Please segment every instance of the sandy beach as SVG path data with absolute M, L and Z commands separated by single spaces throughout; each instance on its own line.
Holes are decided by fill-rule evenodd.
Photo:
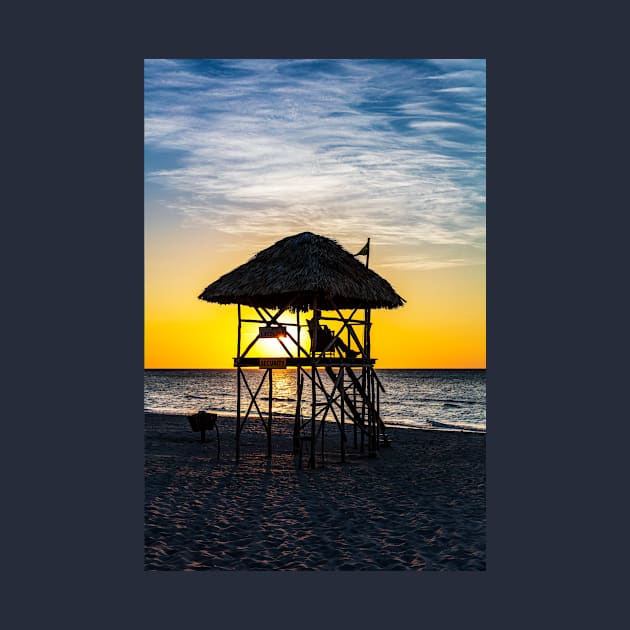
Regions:
M 375 459 L 348 447 L 346 462 L 340 463 L 339 432 L 332 426 L 326 440 L 325 466 L 317 453 L 317 469 L 299 468 L 292 450 L 291 423 L 275 422 L 272 459 L 266 458 L 266 439 L 260 424 L 248 424 L 241 438 L 241 462 L 235 461 L 233 420 L 219 417 L 221 448 L 218 458 L 215 431 L 209 432 L 203 445 L 198 434 L 191 431 L 186 416 L 145 414 L 145 570 L 486 570 L 485 434 L 389 428 L 390 448 L 381 447 Z M 347 434 L 352 445 L 351 428 Z

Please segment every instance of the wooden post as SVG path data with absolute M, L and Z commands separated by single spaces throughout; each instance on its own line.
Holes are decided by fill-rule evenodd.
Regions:
M 363 385 L 364 391 L 367 395 L 368 409 L 368 457 L 375 457 L 374 444 L 374 422 L 373 411 L 371 403 L 371 376 L 368 371 L 370 368 L 365 366 L 369 366 L 371 357 L 370 330 L 370 316 L 371 314 L 370 309 L 365 309 L 365 315 L 364 338 L 364 349 L 365 353 L 363 375 Z M 370 242 L 370 238 L 368 238 L 367 245 L 366 268 L 369 268 Z
M 301 417 L 301 403 L 304 379 L 301 366 L 298 366 L 296 372 L 297 383 L 296 410 L 295 414 L 293 438 L 294 451 L 300 448 Z
M 317 296 L 315 293 L 313 300 L 313 318 L 314 328 L 311 341 L 311 376 L 312 380 L 311 385 L 311 439 L 309 465 L 310 468 L 315 468 L 315 431 L 316 409 L 316 381 L 317 369 L 315 364 L 318 332 L 319 324 L 319 312 L 317 309 Z
M 353 446 L 355 450 L 356 450 L 358 446 L 357 437 L 357 426 L 356 419 L 357 418 L 353 419 Z M 353 394 L 353 404 L 355 411 L 357 407 L 356 396 L 356 388 L 354 385 L 352 390 Z
M 380 386 L 378 380 L 376 383 L 376 409 L 378 417 L 378 425 L 380 433 L 376 435 L 380 435 L 383 437 L 383 441 L 385 441 L 385 436 L 383 427 L 381 426 L 380 417 Z M 377 447 L 379 447 L 379 442 L 377 439 Z
M 366 407 L 365 402 L 365 396 L 366 395 L 362 394 L 361 399 L 362 404 L 361 407 L 361 415 L 363 426 L 364 427 L 368 426 L 365 421 L 366 417 L 365 412 Z M 360 436 L 360 452 L 364 454 L 365 436 L 365 432 L 363 429 Z M 363 365 L 362 369 L 361 386 L 364 393 L 365 390 L 365 365 Z
M 371 457 L 376 457 L 376 420 L 374 412 L 373 399 L 373 387 L 371 369 L 367 375 L 367 384 L 366 382 L 367 390 L 368 412 L 369 421 L 368 456 Z
M 378 384 L 376 381 L 376 377 L 374 374 L 374 370 L 370 370 L 370 377 L 372 380 L 372 408 L 374 411 L 374 433 L 376 436 L 376 440 L 374 444 L 377 451 L 379 450 L 378 444 L 379 442 L 380 428 L 378 420 L 379 419 L 378 406 L 376 402 L 378 395 Z
M 345 461 L 345 398 L 345 367 L 341 366 L 342 375 L 341 376 L 341 408 L 340 412 L 341 418 L 341 462 L 344 463 Z
M 273 369 L 269 367 L 268 371 L 269 381 L 269 408 L 268 412 L 267 435 L 267 456 L 270 458 L 272 454 L 271 433 L 272 425 L 272 410 L 273 392 L 272 379 Z
M 321 426 L 321 465 L 323 468 L 324 464 L 325 454 L 324 455 L 325 443 L 325 422 L 326 412 L 322 413 Z
M 236 461 L 239 461 L 240 457 L 240 414 L 241 392 L 241 370 L 240 363 L 241 341 L 241 306 L 239 303 L 237 312 L 238 318 L 237 347 L 237 407 L 236 430 Z
M 296 367 L 296 409 L 293 436 L 293 448 L 295 453 L 299 448 L 299 440 L 301 419 L 300 415 L 301 407 L 302 383 L 302 377 L 301 366 L 299 365 L 300 351 L 300 329 L 299 308 L 296 315 L 297 331 L 297 352 L 298 364 Z

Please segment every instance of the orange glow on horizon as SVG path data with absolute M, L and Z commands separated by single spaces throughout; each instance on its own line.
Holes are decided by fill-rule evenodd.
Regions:
M 439 310 L 430 318 L 414 320 L 413 314 L 403 317 L 405 307 L 391 311 L 371 311 L 372 333 L 371 337 L 372 357 L 377 358 L 376 368 L 485 368 L 485 320 L 480 316 L 467 318 L 459 312 L 450 319 L 438 316 Z M 207 317 L 155 320 L 147 318 L 145 329 L 145 368 L 232 368 L 237 349 L 237 307 L 200 303 Z M 263 357 L 280 357 L 288 356 L 277 338 L 258 339 L 248 356 Z M 257 324 L 244 324 L 241 342 L 242 352 L 257 335 Z M 302 327 L 301 346 L 310 349 L 310 339 Z M 294 355 L 297 346 L 287 337 L 281 340 Z M 289 327 L 288 331 L 295 339 L 297 327 Z M 331 327 L 338 328 L 341 324 L 328 323 Z
M 392 310 L 372 310 L 371 354 L 377 361 L 376 368 L 486 368 L 485 265 L 426 270 L 379 269 L 376 265 L 374 270 L 387 279 L 406 302 L 405 306 Z M 221 258 L 210 254 L 206 243 L 196 232 L 186 248 L 175 247 L 172 241 L 153 239 L 152 246 L 145 249 L 145 368 L 232 368 L 237 349 L 237 306 L 207 303 L 197 298 L 206 285 L 243 262 L 248 254 L 233 252 Z M 286 355 L 278 339 L 259 340 L 249 356 L 259 356 L 280 357 Z M 262 323 L 243 325 L 242 351 L 256 335 Z M 296 337 L 295 315 L 286 311 L 276 323 L 288 325 L 287 332 Z M 306 348 L 311 348 L 308 333 L 301 328 L 301 343 Z M 305 324 L 311 313 L 300 313 L 300 323 Z M 296 348 L 289 338 L 282 340 L 291 351 Z M 339 324 L 327 322 L 330 327 L 338 330 Z

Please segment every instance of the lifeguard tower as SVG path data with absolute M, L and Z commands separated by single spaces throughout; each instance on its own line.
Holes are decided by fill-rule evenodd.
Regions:
M 378 308 L 394 309 L 403 305 L 404 301 L 387 281 L 369 268 L 369 242 L 360 254 L 368 255 L 365 265 L 332 239 L 305 232 L 281 240 L 256 254 L 252 259 L 210 284 L 198 298 L 209 302 L 238 305 L 238 323 L 237 349 L 234 363 L 237 373 L 236 458 L 240 458 L 240 436 L 250 417 L 258 417 L 266 431 L 268 456 L 272 455 L 273 391 L 273 371 L 279 369 L 296 368 L 296 403 L 293 436 L 294 451 L 308 451 L 308 466 L 314 468 L 318 446 L 324 462 L 324 440 L 327 419 L 339 428 L 341 459 L 345 461 L 347 441 L 346 426 L 352 423 L 355 447 L 363 451 L 367 442 L 368 456 L 375 457 L 380 445 L 388 443 L 384 424 L 380 414 L 380 397 L 383 387 L 374 369 L 376 360 L 371 357 L 370 331 L 370 310 Z M 263 339 L 275 339 L 283 351 L 283 356 L 255 356 Z M 257 386 L 253 387 L 247 374 L 249 367 L 266 371 Z M 254 339 L 244 347 L 244 327 L 258 327 Z M 268 406 L 258 405 L 265 382 L 268 386 Z M 309 400 L 305 400 L 306 390 L 310 390 Z M 245 315 L 243 306 L 250 307 Z

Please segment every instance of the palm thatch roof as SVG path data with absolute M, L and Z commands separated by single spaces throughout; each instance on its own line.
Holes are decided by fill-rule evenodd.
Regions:
M 221 277 L 207 287 L 198 297 L 205 301 L 224 304 L 238 304 L 275 309 L 290 306 L 291 310 L 307 311 L 312 309 L 317 298 L 316 307 L 322 310 L 365 308 L 383 308 L 392 309 L 403 305 L 404 301 L 386 280 L 368 268 L 335 241 L 309 232 L 305 232 L 283 239 L 261 251 L 247 262 Z

